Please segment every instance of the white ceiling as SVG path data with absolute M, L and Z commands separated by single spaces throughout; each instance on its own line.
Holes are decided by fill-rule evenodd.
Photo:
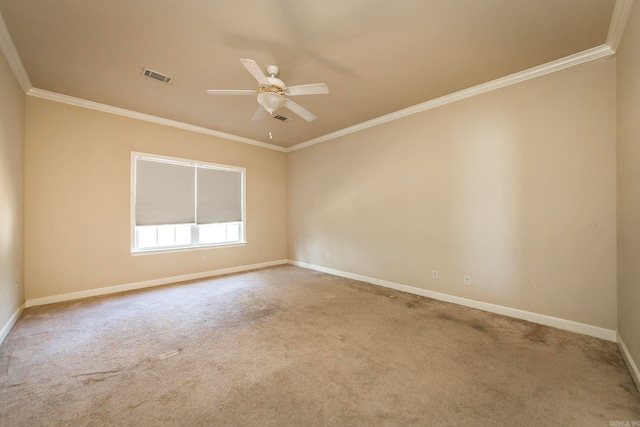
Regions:
M 343 0 L 247 0 L 234 2 L 209 0 L 0 0 L 0 12 L 31 82 L 35 88 L 144 113 L 283 147 L 295 145 L 402 109 L 605 44 L 614 9 L 615 0 Z M 253 96 L 207 96 L 205 89 L 257 89 L 257 83 L 239 62 L 239 58 L 253 58 L 265 69 L 270 63 L 280 66 L 280 77 L 288 86 L 326 81 L 331 91 L 329 95 L 300 96 L 294 99 L 319 117 L 311 124 L 285 109 L 278 112 L 293 119 L 285 124 L 271 118 L 258 122 L 250 120 L 258 105 Z M 167 85 L 142 77 L 143 66 L 175 77 L 172 84 Z

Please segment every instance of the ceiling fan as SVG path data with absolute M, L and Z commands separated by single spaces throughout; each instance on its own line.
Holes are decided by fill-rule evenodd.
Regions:
M 310 122 L 316 119 L 315 115 L 306 109 L 284 96 L 312 95 L 317 94 L 329 94 L 329 89 L 325 83 L 321 83 L 301 85 L 287 87 L 283 81 L 277 78 L 280 69 L 274 65 L 268 65 L 267 70 L 268 76 L 264 74 L 262 70 L 254 60 L 241 58 L 240 61 L 259 83 L 259 90 L 207 90 L 207 93 L 214 95 L 257 95 L 257 100 L 260 105 L 253 116 L 253 120 L 260 120 L 264 118 L 266 112 L 272 114 L 277 110 L 284 106 L 304 119 Z

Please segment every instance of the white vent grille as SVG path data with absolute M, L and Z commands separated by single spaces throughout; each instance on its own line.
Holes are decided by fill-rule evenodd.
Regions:
M 166 84 L 170 84 L 173 80 L 173 78 L 158 72 L 145 68 L 143 70 L 143 75 L 146 77 L 156 80 L 160 81 Z
M 273 118 L 281 121 L 286 122 L 290 120 L 290 118 L 284 116 L 278 115 L 274 115 Z

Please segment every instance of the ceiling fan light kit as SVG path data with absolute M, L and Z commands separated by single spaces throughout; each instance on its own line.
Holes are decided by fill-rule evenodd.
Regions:
M 304 119 L 310 122 L 316 119 L 316 116 L 306 109 L 293 101 L 285 97 L 285 95 L 290 96 L 324 94 L 329 94 L 329 89 L 325 83 L 310 84 L 287 87 L 283 81 L 276 77 L 279 73 L 279 68 L 274 65 L 268 65 L 267 70 L 268 76 L 264 74 L 262 70 L 254 60 L 241 58 L 240 61 L 259 83 L 259 88 L 257 91 L 253 90 L 207 90 L 207 93 L 214 95 L 257 95 L 257 101 L 260 106 L 254 115 L 252 121 L 262 120 L 265 110 L 271 114 L 283 107 L 287 108 Z
M 271 92 L 260 92 L 257 96 L 257 102 L 261 105 L 271 114 L 285 105 L 285 98 L 277 93 Z

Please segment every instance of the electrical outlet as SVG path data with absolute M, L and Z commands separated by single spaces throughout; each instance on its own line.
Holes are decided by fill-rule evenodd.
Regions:
M 207 256 L 203 256 L 202 259 L 203 263 L 204 263 L 208 262 L 208 258 Z
M 471 276 L 467 275 L 465 275 L 464 278 L 464 284 L 469 286 L 470 284 L 471 286 Z
M 439 279 L 439 274 L 437 270 L 433 270 L 432 273 L 432 279 L 437 279 L 435 280 Z

